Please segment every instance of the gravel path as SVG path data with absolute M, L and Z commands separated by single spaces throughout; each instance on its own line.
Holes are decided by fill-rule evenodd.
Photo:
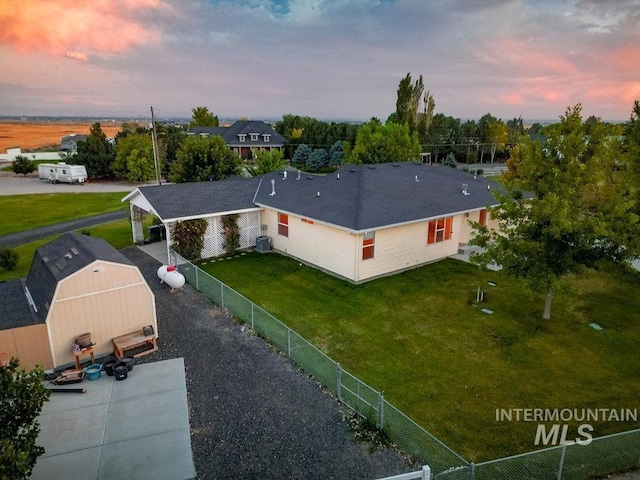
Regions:
M 160 264 L 135 246 L 121 251 L 138 266 L 156 295 L 159 337 L 159 351 L 138 360 L 145 362 L 184 356 L 192 435 L 192 446 L 197 474 L 199 479 L 229 479 L 248 478 L 275 479 L 373 479 L 418 469 L 396 452 L 385 447 L 372 451 L 371 444 L 355 442 L 343 419 L 344 413 L 336 399 L 284 357 L 188 285 L 181 292 L 171 293 L 166 285 L 159 283 L 156 272 Z

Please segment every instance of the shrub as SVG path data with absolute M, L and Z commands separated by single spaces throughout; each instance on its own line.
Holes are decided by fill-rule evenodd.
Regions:
M 240 246 L 240 232 L 238 222 L 239 214 L 229 214 L 221 217 L 221 221 L 225 238 L 224 247 L 227 254 L 234 254 Z
M 171 248 L 180 255 L 190 261 L 195 261 L 200 259 L 204 243 L 204 235 L 208 225 L 207 220 L 203 219 L 196 219 L 173 223 L 170 228 L 172 241 Z
M 17 155 L 14 160 L 12 166 L 14 173 L 21 174 L 25 175 L 33 172 L 36 170 L 36 166 L 35 162 L 27 157 L 22 155 Z
M 19 254 L 14 250 L 9 248 L 0 250 L 0 267 L 4 268 L 4 269 L 9 271 L 14 270 L 17 266 L 19 259 Z
M 0 367 L 0 479 L 25 479 L 29 477 L 36 463 L 37 457 L 44 453 L 44 448 L 36 444 L 40 428 L 37 419 L 44 403 L 48 400 L 50 393 L 43 383 L 44 372 L 40 366 L 30 372 L 20 369 L 18 360 L 14 358 L 7 364 Z

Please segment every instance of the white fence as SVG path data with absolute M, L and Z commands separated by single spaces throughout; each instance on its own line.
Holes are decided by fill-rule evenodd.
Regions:
M 63 159 L 62 155 L 66 153 L 61 151 L 51 152 L 22 153 L 20 148 L 11 148 L 7 149 L 7 153 L 3 154 L 0 153 L 0 162 L 13 162 L 16 157 L 20 155 L 24 156 L 32 160 L 46 160 L 59 161 Z

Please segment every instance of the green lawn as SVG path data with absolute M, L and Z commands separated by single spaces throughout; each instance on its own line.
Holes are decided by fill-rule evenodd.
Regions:
M 30 229 L 106 212 L 129 208 L 120 200 L 129 192 L 111 192 L 107 193 L 63 193 L 28 195 L 0 196 L 0 210 L 2 214 L 0 218 L 0 235 L 5 235 Z
M 479 462 L 539 448 L 534 445 L 537 423 L 496 422 L 496 408 L 639 408 L 640 391 L 640 274 L 609 265 L 583 279 L 572 281 L 572 287 L 580 293 L 557 295 L 552 306 L 552 321 L 542 321 L 543 296 L 530 294 L 499 273 L 483 271 L 463 262 L 447 260 L 356 286 L 277 254 L 262 255 L 255 253 L 222 262 L 208 263 L 202 267 L 283 321 L 371 386 L 384 393 L 384 397 L 468 460 Z M 640 427 L 640 423 L 600 422 L 594 424 L 594 437 Z M 488 301 L 478 307 L 473 306 L 478 285 L 488 291 Z M 595 321 L 605 329 L 598 332 L 588 325 Z M 480 311 L 481 306 L 495 311 L 491 316 Z M 572 439 L 577 436 L 577 424 L 571 424 Z
M 78 233 L 88 231 L 91 236 L 102 238 L 119 250 L 133 244 L 130 220 L 126 219 L 122 219 L 116 221 L 92 227 L 81 229 Z M 36 249 L 40 246 L 52 240 L 57 237 L 53 236 L 44 239 L 19 246 L 14 249 L 19 255 L 19 262 L 16 269 L 9 271 L 0 268 L 0 281 L 27 276 Z M 152 216 L 145 216 L 145 225 L 151 225 L 153 218 Z

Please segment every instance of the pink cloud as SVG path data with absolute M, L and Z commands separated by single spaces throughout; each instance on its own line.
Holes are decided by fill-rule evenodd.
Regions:
M 140 13 L 148 13 L 150 9 L 161 9 L 168 8 L 159 0 L 134 1 L 130 0 L 103 0 L 99 2 L 78 2 L 71 0 L 25 0 L 18 2 L 7 0 L 0 0 L 0 23 L 3 27 L 0 31 L 0 45 L 4 45 L 20 53 L 43 53 L 56 56 L 64 56 L 77 60 L 85 61 L 89 58 L 85 52 L 109 54 L 122 52 L 137 46 L 158 42 L 160 38 L 159 32 L 138 22 L 135 17 Z
M 80 52 L 66 52 L 66 57 L 71 59 L 78 60 L 83 62 L 87 62 L 89 57 L 85 54 Z

